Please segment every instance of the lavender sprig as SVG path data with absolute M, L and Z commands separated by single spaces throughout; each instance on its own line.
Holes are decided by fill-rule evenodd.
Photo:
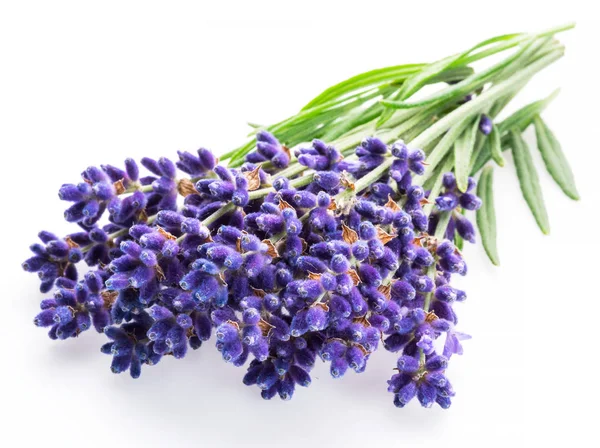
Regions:
M 72 203 L 64 217 L 81 228 L 63 239 L 44 231 L 23 268 L 39 274 L 42 293 L 56 288 L 52 298 L 44 299 L 34 324 L 48 328 L 51 339 L 73 338 L 92 327 L 110 339 L 100 350 L 112 356 L 111 371 L 139 377 L 143 366 L 155 365 L 165 356 L 183 358 L 213 337 L 224 360 L 237 366 L 248 365 L 243 384 L 259 386 L 263 398 L 291 399 L 297 386 L 309 386 L 316 359 L 329 363 L 331 376 L 341 379 L 348 371 L 364 372 L 373 353 L 381 347 L 398 354 L 396 374 L 387 382 L 395 405 L 401 408 L 415 397 L 424 406 L 450 407 L 454 391 L 445 373 L 451 356 L 463 353 L 461 342 L 470 337 L 458 331 L 454 303 L 464 301 L 467 294 L 453 286 L 452 276 L 467 274 L 467 266 L 457 244 L 477 240 L 468 213 L 476 211 L 482 241 L 491 260 L 497 264 L 491 166 L 486 167 L 478 188 L 474 177 L 489 159 L 504 163 L 500 152 L 509 148 L 514 152 L 523 193 L 539 222 L 544 212 L 534 170 L 519 135 L 530 123 L 535 122 L 539 146 L 549 171 L 569 197 L 578 197 L 571 174 L 556 139 L 538 116 L 548 100 L 529 105 L 498 124 L 494 119 L 533 75 L 562 56 L 562 47 L 548 37 L 564 28 L 533 35 L 511 35 L 490 40 L 463 53 L 428 65 L 391 67 L 355 77 L 332 88 L 310 102 L 298 115 L 256 133 L 256 140 L 224 155 L 219 164 L 211 151 L 201 148 L 196 153 L 178 152 L 179 160 L 143 158 L 140 164 L 150 173 L 144 176 L 136 162 L 127 158 L 123 169 L 110 165 L 85 169 L 82 183 L 62 185 L 58 197 Z M 477 73 L 467 64 L 515 46 L 517 50 L 488 69 Z M 447 86 L 427 99 L 416 102 L 409 99 L 426 84 L 448 82 Z M 83 260 L 92 269 L 79 281 L 76 265 Z

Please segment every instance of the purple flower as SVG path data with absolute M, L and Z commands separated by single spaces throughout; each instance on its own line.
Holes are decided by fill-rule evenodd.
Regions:
M 482 114 L 479 123 L 479 129 L 484 135 L 488 135 L 491 133 L 493 126 L 493 122 L 490 117 L 484 114 Z
M 296 151 L 295 154 L 300 164 L 309 168 L 319 171 L 331 170 L 333 168 L 340 162 L 342 158 L 340 152 L 332 146 L 329 146 L 320 140 L 314 139 L 310 148 L 301 148 Z M 343 171 L 339 167 L 334 171 Z
M 277 168 L 282 168 L 287 167 L 290 161 L 289 151 L 278 141 L 274 135 L 264 130 L 260 130 L 256 136 L 256 151 L 246 155 L 246 161 L 252 163 L 259 163 L 269 161 Z
M 381 346 L 398 354 L 398 374 L 389 381 L 395 404 L 402 407 L 415 397 L 424 406 L 448 406 L 454 393 L 443 373 L 452 354 L 463 352 L 459 342 L 466 338 L 456 330 L 454 303 L 464 300 L 465 294 L 451 285 L 451 274 L 466 274 L 466 263 L 451 241 L 438 241 L 424 231 L 437 224 L 439 215 L 427 216 L 423 207 L 430 193 L 411 181 L 424 171 L 424 152 L 397 141 L 390 147 L 379 138 L 365 138 L 355 150 L 355 160 L 344 160 L 338 150 L 318 140 L 296 151 L 297 161 L 313 175 L 310 183 L 294 187 L 296 179 L 276 175 L 291 162 L 286 148 L 272 135 L 262 130 L 257 135 L 257 146 L 240 169 L 222 166 L 208 150 L 178 153 L 179 160 L 142 158 L 141 165 L 152 174 L 140 177 L 138 164 L 127 158 L 124 171 L 108 165 L 86 170 L 84 186 L 64 186 L 61 195 L 75 204 L 66 216 L 84 229 L 63 239 L 42 231 L 42 243 L 31 246 L 34 256 L 24 263 L 24 269 L 41 274 L 43 289 L 58 288 L 53 298 L 44 300 L 34 324 L 50 328 L 50 338 L 61 339 L 77 336 L 92 326 L 110 339 L 101 349 L 112 356 L 111 370 L 116 373 L 127 371 L 138 378 L 142 365 L 156 365 L 166 354 L 180 359 L 212 338 L 223 359 L 237 367 L 248 364 L 243 383 L 258 386 L 264 399 L 291 399 L 297 386 L 309 386 L 310 373 L 318 357 L 329 363 L 331 377 L 341 378 L 349 372 L 364 373 L 371 354 Z M 471 241 L 474 237 L 473 226 L 455 209 L 476 209 L 480 200 L 472 193 L 474 181 L 465 193 L 458 192 L 452 174 L 444 177 L 444 193 L 435 201 L 441 211 L 454 212 L 450 230 Z M 362 191 L 353 191 L 354 182 L 391 158 L 391 169 Z M 81 259 L 94 268 L 78 283 L 75 266 Z M 109 224 L 99 228 L 94 221 L 107 209 Z M 443 356 L 435 351 L 439 337 L 445 337 Z M 179 177 L 177 169 L 194 178 Z
M 447 332 L 445 344 L 444 343 L 443 355 L 449 359 L 454 354 L 462 355 L 464 351 L 460 342 L 462 341 L 471 339 L 471 336 L 465 333 L 457 332 L 453 329 Z

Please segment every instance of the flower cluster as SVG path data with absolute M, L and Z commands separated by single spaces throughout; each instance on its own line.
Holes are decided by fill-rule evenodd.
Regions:
M 290 161 L 290 151 L 284 146 L 271 134 L 265 131 L 258 131 L 256 138 L 256 146 L 257 150 L 248 154 L 246 157 L 246 161 L 250 163 L 259 163 L 269 161 L 277 168 L 282 168 L 287 167 Z
M 458 189 L 455 176 L 452 172 L 444 173 L 443 181 L 444 192 L 436 198 L 435 203 L 439 212 L 451 212 L 451 217 L 446 232 L 446 238 L 453 239 L 455 232 L 463 239 L 475 244 L 475 230 L 472 224 L 465 216 L 463 211 L 476 211 L 481 207 L 482 203 L 481 199 L 474 193 L 477 185 L 476 181 L 471 177 L 468 178 L 468 183 L 466 191 L 462 192 Z M 430 230 L 435 227 L 440 213 L 435 213 L 430 220 Z
M 75 203 L 65 213 L 66 220 L 80 224 L 81 231 L 61 239 L 45 231 L 39 235 L 43 243 L 31 246 L 34 256 L 23 264 L 25 270 L 39 273 L 44 293 L 56 286 L 54 298 L 43 300 L 34 324 L 50 328 L 50 338 L 71 338 L 92 327 L 110 338 L 100 351 L 112 356 L 111 371 L 139 377 L 143 365 L 154 365 L 167 355 L 182 358 L 211 338 L 225 361 L 237 366 L 248 365 L 243 384 L 259 386 L 263 398 L 291 399 L 296 387 L 311 384 L 310 373 L 318 359 L 328 363 L 332 377 L 341 379 L 348 371 L 364 372 L 372 354 L 380 347 L 398 353 L 397 372 L 388 383 L 396 405 L 401 407 L 416 396 L 421 404 L 448 407 L 454 392 L 444 372 L 451 356 L 462 352 L 460 341 L 467 336 L 455 330 L 457 319 L 452 304 L 465 300 L 465 293 L 451 286 L 452 274 L 465 275 L 467 266 L 453 243 L 455 228 L 464 239 L 473 240 L 473 228 L 457 209 L 475 210 L 480 204 L 470 180 L 468 192 L 458 192 L 452 172 L 444 176 L 444 192 L 436 198 L 412 181 L 424 172 L 425 153 L 399 141 L 390 146 L 377 138 L 366 138 L 349 158 L 320 140 L 296 151 L 294 163 L 289 152 L 272 134 L 262 131 L 257 134 L 257 151 L 247 154 L 245 164 L 238 169 L 220 165 L 210 151 L 201 148 L 196 155 L 180 151 L 179 161 L 143 159 L 140 164 L 152 174 L 141 178 L 137 164 L 128 158 L 124 170 L 108 165 L 85 170 L 82 183 L 62 186 L 59 198 Z M 75 265 L 82 260 L 94 268 L 78 281 Z M 372 170 L 389 160 L 391 169 L 370 180 Z M 284 176 L 291 163 L 303 166 L 292 178 Z M 423 207 L 435 200 L 437 210 L 430 218 Z M 444 342 L 440 353 L 436 340 L 442 336 Z M 356 184 L 368 180 L 368 186 L 359 190 Z M 178 178 L 177 168 L 191 177 Z M 102 216 L 108 223 L 99 226 Z

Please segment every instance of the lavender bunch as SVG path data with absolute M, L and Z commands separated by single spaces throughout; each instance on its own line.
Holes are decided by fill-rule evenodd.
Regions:
M 424 406 L 450 407 L 454 391 L 445 371 L 452 356 L 463 352 L 461 342 L 470 337 L 458 330 L 455 303 L 466 300 L 465 292 L 454 287 L 452 277 L 468 273 L 461 251 L 463 241 L 476 242 L 476 231 L 467 214 L 475 211 L 483 245 L 494 264 L 498 262 L 490 159 L 503 166 L 502 150 L 511 149 L 524 195 L 542 230 L 547 231 L 547 220 L 532 160 L 520 134 L 532 123 L 536 126 L 539 148 L 549 171 L 569 196 L 578 198 L 572 177 L 556 139 L 538 115 L 552 98 L 530 104 L 499 123 L 495 118 L 530 77 L 562 55 L 562 48 L 552 37 L 560 28 L 536 35 L 511 35 L 491 39 L 466 52 L 428 65 L 399 66 L 365 73 L 328 89 L 292 118 L 258 131 L 251 142 L 222 156 L 220 162 L 209 149 L 178 153 L 178 160 L 142 158 L 145 175 L 135 161 L 127 158 L 122 168 L 109 165 L 85 169 L 81 183 L 62 185 L 58 197 L 71 203 L 64 215 L 80 229 L 62 238 L 45 231 L 39 234 L 41 243 L 30 246 L 34 255 L 23 263 L 24 270 L 38 273 L 43 294 L 55 289 L 52 297 L 43 300 L 34 325 L 48 328 L 51 339 L 76 337 L 92 327 L 109 338 L 100 351 L 111 356 L 111 371 L 139 377 L 143 366 L 155 365 L 165 356 L 182 358 L 211 339 L 226 362 L 247 368 L 243 384 L 259 386 L 263 398 L 291 399 L 297 386 L 308 386 L 317 359 L 327 363 L 333 378 L 365 371 L 371 355 L 380 347 L 398 354 L 395 374 L 387 381 L 395 406 L 402 407 L 415 398 Z M 469 67 L 471 62 L 514 47 L 510 56 L 478 74 Z M 407 100 L 429 83 L 446 83 L 437 93 L 418 101 Z M 83 261 L 91 268 L 79 279 L 77 264 Z M 483 169 L 478 183 L 474 178 Z

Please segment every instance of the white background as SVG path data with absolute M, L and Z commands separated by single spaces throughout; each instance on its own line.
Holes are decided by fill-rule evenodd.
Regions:
M 567 442 L 579 446 L 599 446 L 590 438 L 597 421 L 598 389 L 597 371 L 598 285 L 598 129 L 598 15 L 590 2 L 519 1 L 383 2 L 370 0 L 355 8 L 348 2 L 124 2 L 6 1 L 0 8 L 0 168 L 1 172 L 0 291 L 0 445 L 60 447 L 273 446 L 295 447 L 430 446 L 462 447 L 541 446 L 550 442 Z M 537 31 L 575 19 L 579 28 L 561 36 L 567 47 L 566 57 L 537 77 L 516 101 L 521 104 L 544 96 L 560 85 L 563 92 L 544 115 L 561 141 L 575 172 L 582 201 L 567 200 L 538 163 L 552 229 L 550 237 L 540 234 L 519 192 L 512 162 L 495 174 L 501 268 L 491 267 L 479 245 L 465 250 L 471 272 L 461 283 L 470 299 L 459 307 L 461 329 L 473 335 L 462 356 L 453 360 L 449 374 L 458 393 L 450 411 L 422 409 L 415 403 L 403 410 L 395 409 L 385 387 L 396 361 L 391 353 L 376 353 L 364 374 L 333 381 L 322 364 L 316 367 L 310 389 L 298 389 L 292 402 L 262 401 L 257 389 L 241 385 L 243 371 L 221 361 L 211 342 L 182 360 L 170 359 L 144 371 L 139 381 L 109 372 L 110 358 L 98 352 L 104 336 L 89 332 L 74 340 L 54 342 L 31 323 L 41 297 L 36 277 L 21 271 L 20 265 L 40 228 L 67 233 L 56 191 L 63 182 L 76 182 L 82 169 L 92 164 L 119 163 L 126 157 L 175 156 L 176 150 L 193 150 L 202 145 L 220 152 L 244 142 L 247 120 L 265 124 L 289 116 L 328 85 L 365 70 L 402 63 L 431 61 L 465 49 L 486 37 L 515 31 Z

